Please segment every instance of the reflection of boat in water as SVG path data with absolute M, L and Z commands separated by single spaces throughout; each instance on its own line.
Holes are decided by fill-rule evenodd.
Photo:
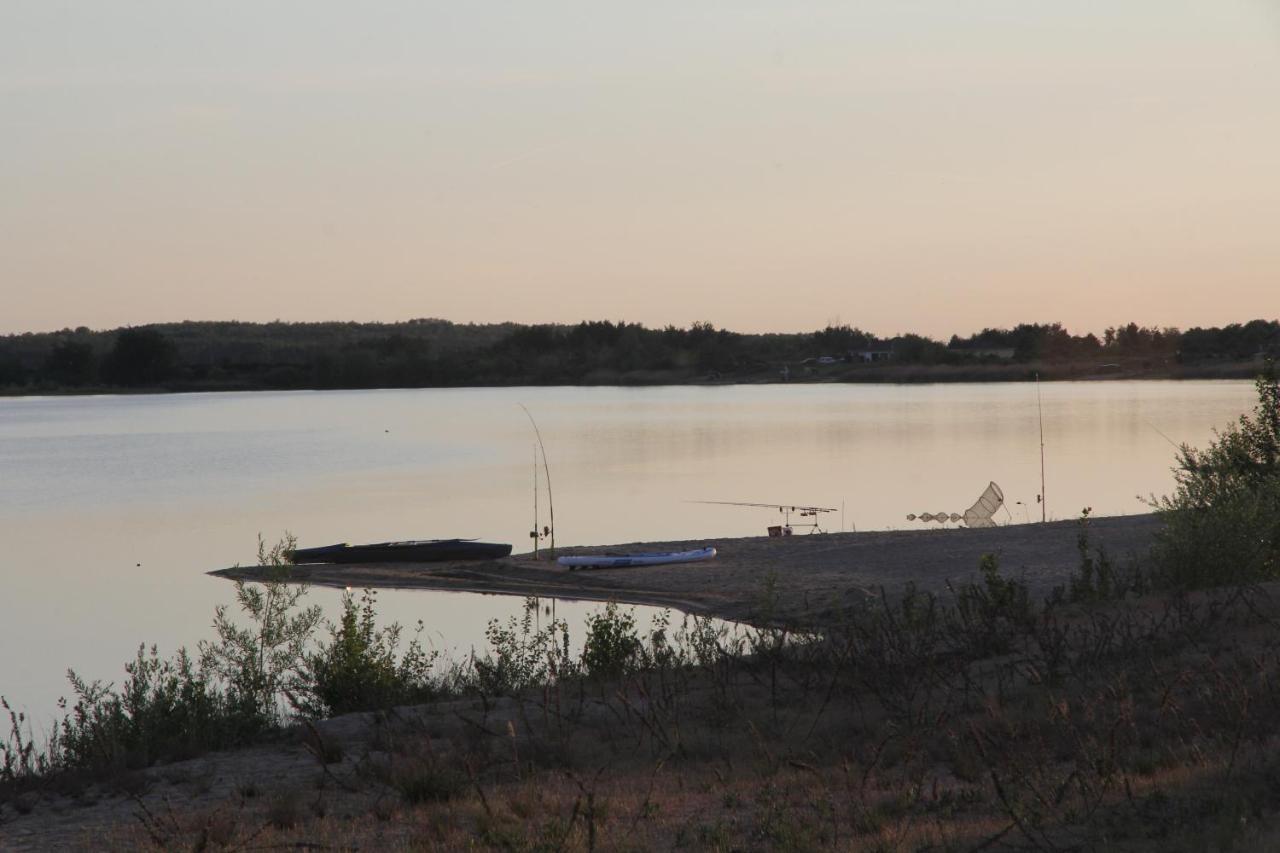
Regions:
M 298 549 L 288 552 L 289 559 L 295 564 L 318 563 L 432 562 L 495 559 L 508 556 L 512 549 L 512 545 L 490 543 L 458 539 L 443 539 L 378 543 L 352 546 L 345 543 L 313 548 Z
M 643 566 L 693 562 L 707 560 L 715 557 L 717 551 L 713 546 L 699 549 L 678 552 L 643 553 L 639 554 L 611 554 L 568 556 L 560 557 L 557 561 L 559 565 L 572 569 L 579 568 L 617 568 L 633 566 Z

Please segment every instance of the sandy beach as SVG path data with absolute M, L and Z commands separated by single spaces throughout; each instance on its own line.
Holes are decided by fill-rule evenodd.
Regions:
M 337 587 L 406 588 L 447 590 L 668 606 L 687 612 L 740 621 L 765 618 L 799 624 L 818 624 L 838 616 L 849 606 L 885 591 L 891 594 L 910 582 L 931 592 L 945 589 L 947 583 L 973 578 L 983 554 L 997 554 L 1003 574 L 1024 580 L 1035 593 L 1044 594 L 1065 580 L 1079 563 L 1076 520 L 1040 524 L 1019 524 L 984 530 L 952 529 L 810 534 L 779 538 L 759 537 L 635 543 L 558 548 L 556 554 L 621 553 L 683 550 L 712 544 L 718 556 L 709 562 L 601 570 L 567 570 L 546 559 L 535 561 L 529 553 L 495 561 L 358 565 L 305 565 L 293 567 L 290 577 L 301 582 Z M 1159 525 L 1155 515 L 1094 518 L 1089 525 L 1091 547 L 1102 547 L 1118 564 L 1145 556 Z M 227 579 L 258 580 L 266 575 L 260 567 L 235 567 L 210 573 Z M 763 591 L 772 578 L 776 595 L 769 614 L 762 613 Z

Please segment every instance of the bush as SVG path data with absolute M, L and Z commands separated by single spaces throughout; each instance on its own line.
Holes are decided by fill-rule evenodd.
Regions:
M 1080 556 L 1079 569 L 1070 576 L 1068 585 L 1055 587 L 1048 600 L 1048 604 L 1077 603 L 1093 603 L 1122 598 L 1128 594 L 1142 594 L 1148 590 L 1146 575 L 1136 560 L 1122 568 L 1117 566 L 1103 547 L 1093 548 L 1090 542 L 1090 515 L 1093 509 L 1085 506 L 1078 520 L 1077 549 Z
M 183 648 L 171 659 L 161 660 L 154 645 L 149 651 L 141 646 L 134 661 L 126 665 L 127 677 L 120 691 L 96 681 L 88 684 L 71 671 L 69 677 L 77 698 L 71 714 L 61 722 L 56 761 L 63 766 L 101 770 L 144 767 L 160 761 L 180 760 L 206 751 L 244 743 L 270 726 L 271 722 L 249 698 L 216 684 L 205 662 L 196 663 Z
M 537 599 L 527 598 L 524 615 L 518 620 L 513 615 L 505 625 L 495 619 L 489 622 L 486 633 L 490 648 L 483 658 L 473 654 L 471 661 L 471 685 L 483 693 L 492 694 L 512 693 L 530 687 L 542 685 L 570 675 L 576 671 L 569 653 L 568 625 L 562 620 L 554 620 L 541 630 L 534 625 L 534 616 L 538 607 Z
M 230 692 L 254 714 L 277 723 L 285 719 L 281 698 L 302 690 L 308 645 L 321 619 L 321 611 L 318 605 L 299 609 L 299 603 L 306 593 L 306 586 L 289 584 L 290 563 L 286 555 L 295 548 L 296 541 L 289 533 L 270 549 L 259 536 L 258 565 L 271 567 L 270 577 L 266 582 L 251 584 L 237 581 L 235 585 L 236 598 L 241 610 L 250 617 L 251 627 L 243 627 L 233 622 L 225 606 L 216 607 L 213 625 L 218 636 L 217 642 L 200 642 L 202 666 L 225 682 Z
M 965 637 L 973 655 L 981 656 L 1005 653 L 1011 648 L 1014 636 L 1035 623 L 1036 615 L 1025 584 L 1005 578 L 1000 574 L 998 556 L 989 552 L 981 557 L 979 567 L 983 580 L 981 584 L 967 583 L 954 590 L 955 598 L 954 613 L 959 635 Z
M 402 628 L 396 623 L 381 629 L 376 626 L 375 593 L 365 588 L 358 602 L 349 591 L 343 598 L 343 612 L 339 623 L 330 627 L 330 642 L 318 652 L 307 656 L 306 668 L 298 694 L 290 697 L 303 715 L 322 717 L 364 710 L 376 710 L 428 700 L 437 692 L 431 678 L 431 670 L 438 653 L 425 653 L 416 637 L 409 644 L 403 656 L 396 660 Z
M 636 631 L 633 611 L 621 613 L 616 602 L 610 601 L 602 611 L 588 616 L 585 643 L 582 655 L 582 666 L 588 676 L 594 678 L 612 678 L 620 676 L 634 668 L 640 659 L 643 645 Z
M 140 647 L 134 660 L 125 666 L 127 677 L 120 689 L 97 681 L 86 682 L 71 670 L 69 678 L 76 697 L 70 714 L 62 719 L 48 759 L 60 766 L 101 770 L 144 767 L 160 761 L 178 760 L 207 751 L 244 743 L 285 721 L 281 698 L 298 684 L 304 651 L 320 617 L 319 607 L 297 609 L 306 588 L 289 586 L 286 553 L 295 543 L 287 536 L 269 549 L 259 538 L 259 564 L 273 567 L 275 575 L 263 584 L 236 583 L 236 595 L 242 611 L 250 617 L 250 628 L 233 623 L 225 606 L 215 610 L 216 641 L 201 641 L 198 660 L 181 648 L 172 659 L 161 659 L 156 648 Z
M 68 674 L 76 700 L 41 750 L 22 729 L 26 720 L 10 711 L 11 735 L 0 746 L 0 782 L 13 783 L 67 769 L 106 771 L 139 768 L 248 742 L 284 722 L 282 698 L 298 677 L 302 652 L 309 642 L 320 613 L 316 607 L 296 610 L 305 590 L 288 586 L 284 553 L 294 545 L 289 536 L 270 549 L 259 539 L 259 563 L 272 566 L 280 573 L 264 584 L 236 584 L 236 594 L 242 609 L 251 617 L 251 628 L 233 624 L 225 607 L 216 608 L 214 623 L 218 640 L 200 643 L 200 654 L 194 657 L 182 648 L 171 658 L 162 660 L 156 647 L 140 646 L 134 660 L 125 665 L 126 678 L 120 688 L 97 681 L 87 682 L 71 670 Z
M 314 634 L 322 613 L 318 607 L 299 607 L 307 588 L 290 584 L 287 552 L 293 549 L 294 538 L 287 536 L 270 548 L 259 538 L 258 563 L 272 570 L 265 583 L 236 583 L 236 598 L 249 624 L 236 624 L 226 606 L 215 609 L 215 640 L 201 642 L 199 656 L 181 649 L 171 658 L 162 660 L 156 647 L 140 646 L 121 686 L 86 680 L 69 671 L 75 701 L 41 748 L 34 743 L 27 720 L 0 697 L 0 711 L 9 714 L 9 734 L 0 743 L 0 796 L 63 770 L 109 771 L 134 769 L 247 743 L 284 724 L 292 712 L 308 715 L 329 715 L 425 700 L 438 691 L 429 676 L 436 656 L 424 652 L 415 638 L 399 658 L 400 626 L 376 627 L 373 593 L 366 590 L 358 602 L 347 594 L 340 623 L 331 627 L 329 644 L 315 650 Z
M 1205 451 L 1182 446 L 1175 471 L 1177 489 L 1173 495 L 1153 503 L 1166 522 L 1155 549 L 1156 583 L 1175 588 L 1192 588 L 1263 581 L 1280 577 L 1280 387 L 1271 364 L 1256 382 L 1258 402 L 1252 415 L 1243 415 L 1238 423 L 1218 435 Z
M 1158 539 L 1155 551 L 1156 582 L 1165 587 L 1189 589 L 1280 579 L 1280 479 L 1273 479 L 1253 489 L 1224 493 L 1208 507 L 1169 507 L 1162 510 L 1166 517 L 1166 524 Z

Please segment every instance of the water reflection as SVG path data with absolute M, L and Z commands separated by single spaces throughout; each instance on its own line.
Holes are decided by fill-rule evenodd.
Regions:
M 64 690 L 63 671 L 73 665 L 89 678 L 115 678 L 140 641 L 158 642 L 165 651 L 207 637 L 214 604 L 231 601 L 230 585 L 204 576 L 206 570 L 252 560 L 259 532 L 271 539 L 290 529 L 304 545 L 440 536 L 474 537 L 526 547 L 531 515 L 531 430 L 516 403 L 528 405 L 542 429 L 554 479 L 558 543 L 580 544 L 761 535 L 777 512 L 687 504 L 688 500 L 778 501 L 844 507 L 847 524 L 863 529 L 905 526 L 907 512 L 968 506 L 990 479 L 999 482 L 1018 519 L 1039 490 L 1039 444 L 1034 386 L 1011 384 L 927 386 L 745 386 L 706 388 L 529 388 L 0 399 L 0 534 L 4 591 L 0 598 L 0 693 L 45 708 Z M 1252 405 L 1249 382 L 1047 383 L 1043 388 L 1050 516 L 1071 518 L 1085 505 L 1102 514 L 1142 512 L 1140 496 L 1169 490 L 1173 452 L 1163 436 L 1199 445 Z M 438 593 L 385 593 L 379 598 L 386 617 L 413 626 L 422 617 L 440 642 L 463 650 L 481 643 L 486 620 L 519 612 L 520 600 Z M 561 614 L 576 627 L 597 604 L 567 604 Z M 339 592 L 317 589 L 315 597 L 334 613 Z

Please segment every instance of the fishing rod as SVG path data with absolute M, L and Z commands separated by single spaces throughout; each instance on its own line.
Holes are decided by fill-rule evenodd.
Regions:
M 554 510 L 551 481 L 544 444 L 537 424 L 532 415 L 522 402 L 518 404 L 528 418 L 534 430 L 538 446 L 541 453 L 548 495 L 548 501 L 550 520 L 548 532 L 550 539 L 550 554 L 554 559 L 555 551 L 555 533 Z M 535 481 L 535 519 L 536 517 L 536 479 Z M 535 535 L 537 533 L 535 521 Z M 536 459 L 535 461 L 535 473 L 536 471 Z
M 1145 423 L 1158 434 L 1177 451 L 1181 452 L 1184 446 L 1177 443 L 1157 427 L 1150 420 L 1144 420 Z
M 1042 507 L 1042 523 L 1047 521 L 1047 499 L 1045 493 L 1045 452 L 1043 411 L 1039 376 L 1038 371 L 1035 376 L 1037 396 L 1037 404 L 1039 417 L 1040 451 L 1041 492 L 1038 498 Z
M 685 501 L 688 503 L 774 509 L 784 515 L 784 524 L 780 529 L 778 534 L 774 534 L 771 529 L 770 535 L 789 535 L 792 528 L 790 521 L 790 515 L 795 512 L 802 518 L 814 518 L 811 523 L 798 526 L 812 527 L 813 531 L 822 532 L 818 518 L 821 513 L 836 513 L 840 509 L 808 505 L 777 503 L 721 501 Z
M 538 508 L 539 504 L 538 497 L 539 484 L 538 471 L 538 449 L 535 443 L 533 447 L 533 464 L 532 468 L 533 480 L 533 526 L 531 534 L 533 541 L 533 553 L 535 562 L 538 558 L 538 547 L 540 536 L 539 532 L 538 513 Z

